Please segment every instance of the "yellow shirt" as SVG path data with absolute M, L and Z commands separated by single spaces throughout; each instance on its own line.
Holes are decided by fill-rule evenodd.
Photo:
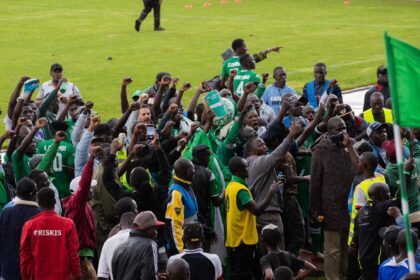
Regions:
M 369 109 L 363 112 L 363 119 L 369 124 L 374 122 L 375 120 L 373 114 L 372 109 Z M 393 119 L 392 110 L 385 108 L 383 108 L 384 113 L 385 117 L 385 123 L 393 123 Z
M 253 196 L 244 183 L 243 179 L 233 176 L 232 180 L 227 187 L 225 192 L 227 217 L 226 223 L 227 227 L 226 246 L 233 248 L 240 246 L 242 242 L 247 245 L 254 245 L 258 243 L 258 237 L 256 221 L 256 216 L 247 210 L 240 210 L 238 207 L 238 203 L 237 198 L 239 191 L 244 190 L 248 192 L 251 197 Z

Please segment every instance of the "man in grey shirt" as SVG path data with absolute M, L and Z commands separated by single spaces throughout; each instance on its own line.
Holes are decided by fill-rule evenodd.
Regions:
M 293 139 L 301 133 L 302 129 L 301 124 L 291 126 L 289 133 L 283 141 L 272 153 L 268 154 L 268 149 L 263 140 L 259 138 L 254 138 L 248 141 L 247 145 L 248 159 L 247 157 L 249 177 L 247 182 L 253 194 L 255 202 L 258 203 L 266 197 L 272 183 L 277 180 L 277 176 L 275 168 L 277 164 L 281 161 L 288 150 Z M 281 213 L 279 196 L 274 196 L 264 213 L 257 217 L 257 225 L 261 228 L 268 224 L 275 224 L 283 233 L 283 226 L 280 214 Z M 283 240 L 281 246 L 284 250 Z

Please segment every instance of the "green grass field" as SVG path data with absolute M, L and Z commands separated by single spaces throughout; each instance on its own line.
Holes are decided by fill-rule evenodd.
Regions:
M 189 81 L 196 87 L 200 81 L 220 73 L 221 65 L 220 53 L 230 46 L 232 39 L 242 36 L 247 42 L 251 53 L 276 45 L 285 47 L 280 54 L 270 54 L 269 59 L 257 64 L 257 72 L 271 72 L 274 66 L 284 65 L 289 73 L 289 84 L 301 92 L 304 83 L 312 78 L 312 64 L 322 61 L 329 65 L 329 77 L 336 77 L 343 89 L 366 85 L 375 81 L 375 70 L 378 65 L 385 63 L 383 33 L 386 29 L 391 35 L 420 46 L 420 2 L 412 0 L 353 0 L 347 5 L 340 0 L 243 0 L 239 3 L 229 0 L 226 6 L 215 0 L 209 0 L 211 7 L 203 7 L 204 0 L 164 0 L 162 10 L 162 24 L 168 31 L 154 33 L 152 13 L 145 22 L 140 33 L 134 31 L 133 24 L 142 7 L 142 2 L 138 0 L 65 0 L 61 1 L 45 0 L 40 1 L 16 0 L 3 3 L 0 12 L 0 106 L 5 110 L 10 93 L 21 75 L 29 75 L 45 81 L 49 79 L 49 66 L 55 62 L 63 63 L 65 70 L 65 76 L 78 85 L 85 100 L 95 100 L 96 110 L 105 118 L 119 115 L 119 92 L 121 78 L 129 75 L 135 80 L 128 90 L 143 89 L 153 83 L 155 74 L 160 71 L 169 71 L 183 81 Z M 193 9 L 186 9 L 185 4 L 193 4 Z M 108 56 L 112 56 L 113 60 L 107 60 Z

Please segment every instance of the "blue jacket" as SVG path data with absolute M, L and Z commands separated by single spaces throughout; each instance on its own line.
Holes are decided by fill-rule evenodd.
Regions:
M 20 248 L 20 241 L 23 225 L 34 216 L 41 212 L 40 208 L 36 206 L 36 203 L 29 201 L 21 200 L 17 199 L 14 206 L 3 210 L 0 215 L 0 278 L 10 280 L 17 279 L 21 279 L 20 268 L 20 260 L 19 256 Z

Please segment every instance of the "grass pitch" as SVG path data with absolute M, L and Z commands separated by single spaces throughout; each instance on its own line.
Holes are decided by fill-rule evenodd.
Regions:
M 138 0 L 66 0 L 60 1 L 44 0 L 40 1 L 16 0 L 3 2 L 0 11 L 0 104 L 4 113 L 11 92 L 21 75 L 29 75 L 45 81 L 49 79 L 49 66 L 56 61 L 64 65 L 66 78 L 78 85 L 85 100 L 95 100 L 95 108 L 105 119 L 120 115 L 119 97 L 120 81 L 125 76 L 131 76 L 135 82 L 128 88 L 130 94 L 136 89 L 143 89 L 152 84 L 156 73 L 160 71 L 168 71 L 185 81 L 189 81 L 196 87 L 200 81 L 220 73 L 221 67 L 220 53 L 229 47 L 233 38 L 242 37 L 247 41 L 249 52 L 255 52 L 277 45 L 284 47 L 280 54 L 270 54 L 268 59 L 256 65 L 258 73 L 271 72 L 276 65 L 286 66 L 289 74 L 288 83 L 301 92 L 304 83 L 312 79 L 312 64 L 322 61 L 328 64 L 328 76 L 337 78 L 342 88 L 346 89 L 375 82 L 375 70 L 378 65 L 385 63 L 383 33 L 386 29 L 390 34 L 415 45 L 420 46 L 420 1 L 404 0 L 298 0 L 289 1 L 283 0 L 206 0 L 210 3 L 203 7 L 205 0 L 163 0 L 162 13 L 162 24 L 167 30 L 163 32 L 153 32 L 153 13 L 149 14 L 140 33 L 135 32 L 133 24 L 144 4 Z M 185 104 L 193 93 L 192 89 L 186 96 Z

